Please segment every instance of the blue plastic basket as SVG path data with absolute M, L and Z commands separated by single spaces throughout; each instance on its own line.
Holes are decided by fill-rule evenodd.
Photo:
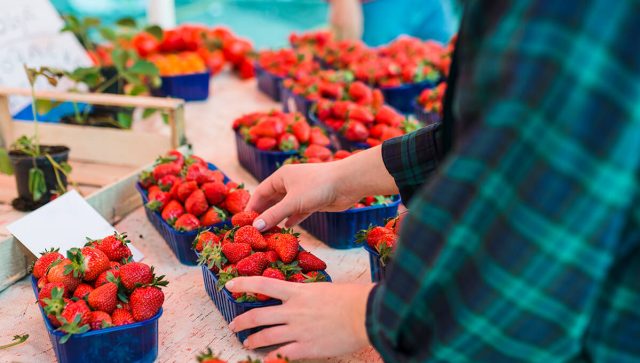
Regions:
M 217 276 L 203 264 L 202 269 L 205 290 L 223 316 L 225 320 L 229 323 L 236 317 L 252 309 L 277 305 L 281 305 L 281 301 L 273 299 L 262 302 L 244 302 L 242 303 L 236 302 L 231 293 L 225 288 L 221 290 L 217 290 Z M 255 333 L 265 328 L 265 326 L 241 331 L 236 333 L 237 338 L 242 342 L 250 335 Z M 327 282 L 331 282 L 331 278 L 326 272 L 322 271 L 325 276 Z
M 405 114 L 410 114 L 414 112 L 413 102 L 420 94 L 423 90 L 435 87 L 440 81 L 433 82 L 431 81 L 424 81 L 416 83 L 403 85 L 395 87 L 388 87 L 380 88 L 385 98 L 385 102 L 399 111 Z
M 284 161 L 293 156 L 298 155 L 298 151 L 289 151 L 285 152 L 279 151 L 266 151 L 260 150 L 254 146 L 246 142 L 238 132 L 235 132 L 238 161 L 248 171 L 259 181 L 261 181 L 265 179 L 277 170 L 284 162 Z
M 145 212 L 149 221 L 165 240 L 181 264 L 193 266 L 197 265 L 197 256 L 193 249 L 193 242 L 199 232 L 198 230 L 185 232 L 179 231 L 175 229 L 161 217 L 161 211 L 153 211 L 145 207 Z M 136 188 L 140 194 L 144 205 L 148 202 L 147 191 L 137 182 Z M 230 219 L 211 226 L 203 226 L 203 228 L 223 228 L 231 225 Z M 212 163 L 208 164 L 210 170 L 218 170 Z M 225 174 L 224 182 L 227 183 L 229 180 Z
M 281 102 L 281 86 L 284 78 L 280 76 L 274 74 L 266 70 L 256 63 L 255 66 L 256 76 L 258 88 L 261 92 L 268 96 L 273 100 L 277 102 Z
M 384 205 L 377 205 L 355 209 L 351 209 L 341 212 L 318 212 L 311 214 L 308 218 L 301 222 L 300 226 L 318 239 L 322 241 L 330 247 L 340 249 L 346 249 L 359 247 L 362 245 L 356 242 L 356 234 L 360 231 L 369 228 L 370 225 L 384 225 L 388 219 L 397 216 L 398 212 L 398 207 L 401 201 L 399 196 L 394 196 L 391 203 Z
M 314 106 L 316 102 L 308 99 L 300 95 L 295 94 L 291 90 L 281 85 L 281 98 L 282 108 L 284 112 L 294 112 L 293 106 L 292 108 L 291 105 L 295 105 L 295 111 L 299 112 L 308 119 L 309 119 L 313 111 Z
M 365 242 L 363 248 L 368 252 L 369 256 L 370 267 L 371 279 L 372 282 L 379 282 L 384 280 L 386 271 L 386 266 L 383 266 L 380 260 L 380 256 L 378 252 L 373 249 L 368 245 Z
M 67 334 L 56 330 L 47 317 L 42 307 L 38 304 L 54 351 L 58 361 L 62 363 L 125 362 L 147 363 L 154 362 L 158 355 L 158 319 L 164 314 L 162 309 L 154 316 L 147 320 L 127 325 L 102 329 L 74 335 L 65 343 L 61 345 L 60 340 Z M 32 275 L 31 281 L 36 300 L 38 294 L 37 281 Z
M 208 99 L 209 95 L 209 90 L 210 74 L 207 70 L 206 72 L 188 74 L 171 76 L 162 76 L 162 82 L 161 87 L 154 92 L 159 96 L 178 98 L 184 99 L 186 101 L 200 101 Z
M 422 106 L 415 99 L 413 102 L 414 114 L 418 120 L 426 126 L 433 124 L 440 123 L 442 118 L 440 114 L 436 112 L 426 112 Z

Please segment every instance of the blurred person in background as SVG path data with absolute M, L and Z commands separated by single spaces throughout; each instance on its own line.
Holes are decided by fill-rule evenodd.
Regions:
M 445 43 L 451 38 L 457 26 L 453 2 L 446 0 L 329 0 L 330 4 L 329 22 L 336 35 L 341 39 L 361 39 L 370 46 L 378 46 L 388 43 L 403 34 L 420 38 L 425 40 L 430 39 Z

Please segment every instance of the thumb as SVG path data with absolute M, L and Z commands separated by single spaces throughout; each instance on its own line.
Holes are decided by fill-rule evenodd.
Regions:
M 266 231 L 279 223 L 288 217 L 292 215 L 298 214 L 295 205 L 289 197 L 285 197 L 279 202 L 274 205 L 270 208 L 266 210 L 255 219 L 253 223 L 254 227 L 261 231 Z

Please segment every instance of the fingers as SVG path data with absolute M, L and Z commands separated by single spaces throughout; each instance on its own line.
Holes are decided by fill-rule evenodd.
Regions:
M 244 330 L 262 326 L 278 325 L 287 323 L 287 315 L 283 313 L 282 305 L 252 309 L 236 317 L 229 325 L 230 329 L 235 332 L 239 332 Z
M 248 293 L 263 294 L 284 301 L 288 300 L 294 291 L 295 283 L 283 281 L 271 278 L 257 276 L 252 277 L 239 277 L 231 280 L 225 284 L 225 288 L 232 292 L 236 292 L 240 293 L 244 292 Z
M 285 196 L 282 200 L 263 212 L 263 213 L 256 218 L 253 224 L 254 227 L 261 231 L 264 231 L 276 225 L 288 217 L 294 215 L 298 212 L 292 197 Z
M 292 227 L 300 223 L 310 216 L 310 213 L 305 213 L 303 214 L 298 214 L 290 216 L 287 220 L 284 227 L 288 228 Z
M 246 348 L 250 349 L 254 349 L 276 345 L 292 342 L 294 338 L 294 334 L 291 327 L 287 325 L 281 325 L 264 329 L 247 337 L 243 343 Z
M 298 359 L 305 358 L 309 358 L 309 353 L 304 351 L 304 345 L 301 343 L 293 342 L 277 349 L 271 352 L 265 357 L 265 361 L 267 361 L 278 358 L 278 356 L 287 357 L 290 361 L 294 361 Z
M 259 184 L 252 194 L 248 204 L 247 205 L 246 210 L 251 210 L 255 211 L 259 213 L 265 210 L 281 200 L 284 196 L 284 194 L 276 190 L 273 184 L 273 178 L 269 176 L 266 180 Z

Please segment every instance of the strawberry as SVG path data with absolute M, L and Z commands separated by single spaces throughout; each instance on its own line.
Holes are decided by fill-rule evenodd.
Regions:
M 275 268 L 268 268 L 263 271 L 262 276 L 276 279 L 281 280 L 286 280 L 285 275 L 279 270 Z M 256 294 L 256 299 L 259 301 L 266 301 L 272 298 L 268 296 L 263 294 Z
M 48 282 L 46 275 L 37 280 L 37 287 L 38 289 L 42 289 Z
M 117 269 L 123 264 L 117 261 L 111 261 L 110 264 L 111 269 Z
M 179 200 L 183 202 L 186 201 L 189 196 L 198 189 L 198 185 L 196 181 L 186 181 L 188 182 L 184 182 L 178 187 L 177 192 L 177 196 Z
M 68 294 L 73 293 L 81 281 L 80 272 L 72 263 L 70 259 L 66 258 L 64 259 L 55 261 L 51 266 L 47 274 L 47 280 L 51 283 L 63 283 L 65 290 Z
M 386 129 L 390 127 L 389 126 L 385 124 L 377 124 L 375 125 L 369 129 L 370 137 L 379 139 L 380 138 L 381 138 Z
M 163 191 L 169 191 L 176 183 L 180 182 L 180 178 L 178 176 L 174 175 L 167 175 L 163 177 L 158 181 L 158 185 L 162 192 Z
M 267 137 L 262 137 L 257 140 L 255 144 L 257 149 L 264 151 L 268 151 L 273 150 L 276 146 L 278 142 L 275 138 Z
M 227 243 L 222 246 L 222 252 L 227 259 L 229 263 L 234 264 L 251 255 L 252 250 L 250 244 L 239 242 L 241 243 L 235 242 L 237 243 Z
M 248 191 L 242 188 L 238 188 L 233 190 L 228 194 L 224 204 L 227 210 L 233 215 L 234 215 L 243 211 L 248 203 L 250 198 L 250 195 Z
M 211 349 L 212 348 L 207 348 L 207 351 L 205 352 L 200 353 L 197 357 L 197 361 L 200 363 L 227 363 L 227 362 L 221 359 L 216 355 L 214 355 Z
M 301 147 L 297 139 L 293 134 L 289 133 L 285 133 L 280 136 L 280 137 L 278 141 L 278 149 L 282 151 L 292 151 L 297 150 Z
M 260 276 L 265 268 L 267 267 L 268 262 L 263 252 L 257 252 L 239 261 L 236 265 L 237 271 L 239 275 L 248 276 Z
M 277 262 L 279 258 L 276 252 L 272 250 L 270 250 L 265 252 L 265 256 L 270 264 L 272 263 L 276 263 Z
M 183 183 L 183 181 L 181 180 L 177 180 L 172 186 L 168 192 L 170 196 L 171 199 L 175 200 L 179 200 L 178 195 L 178 191 Z
M 252 128 L 255 134 L 261 137 L 277 138 L 284 132 L 285 126 L 282 120 L 277 117 L 266 117 L 262 119 L 254 126 Z
M 68 333 L 64 338 L 60 340 L 60 344 L 66 342 L 72 334 L 82 334 L 90 329 L 89 323 L 90 323 L 92 314 L 91 311 L 84 300 L 77 300 L 79 301 L 67 303 L 61 314 L 61 319 L 58 319 L 63 323 L 59 330 Z
M 199 162 L 194 164 L 193 164 L 188 167 L 187 170 L 185 178 L 187 182 L 193 181 L 195 183 L 197 188 L 197 179 L 202 178 L 202 174 L 204 174 L 208 169 L 205 163 L 203 166 L 203 164 Z
M 209 182 L 211 183 L 206 183 L 201 186 L 201 190 L 203 191 L 207 201 L 211 205 L 218 205 L 223 202 L 228 192 L 227 186 L 221 182 Z
M 375 116 L 375 121 L 378 123 L 387 125 L 392 127 L 396 127 L 400 125 L 404 119 L 403 116 L 390 107 L 385 105 L 381 107 L 378 111 Z
M 115 283 L 109 282 L 99 287 L 98 287 L 89 294 L 87 300 L 89 305 L 92 309 L 106 312 L 111 313 L 115 310 L 117 302 L 118 287 Z
M 253 211 L 242 211 L 231 218 L 232 225 L 235 226 L 240 227 L 250 225 L 252 225 L 253 221 L 260 215 L 257 212 Z
M 39 279 L 44 276 L 46 276 L 47 272 L 54 261 L 61 260 L 65 258 L 60 252 L 59 254 L 59 249 L 51 249 L 41 252 L 41 257 L 36 260 L 33 266 L 32 271 L 33 276 L 37 279 Z
M 317 158 L 324 161 L 328 161 L 331 157 L 332 153 L 329 149 L 323 146 L 313 144 L 308 146 L 304 152 L 304 157 L 309 158 Z
M 55 287 L 60 290 L 60 297 L 68 295 L 63 284 L 59 282 L 54 283 L 48 283 L 39 291 L 38 296 L 38 302 L 43 308 L 47 306 L 44 299 L 52 299 L 52 291 Z
M 357 233 L 356 238 L 357 242 L 361 243 L 366 242 L 370 247 L 375 248 L 379 241 L 382 237 L 389 234 L 393 234 L 393 230 L 383 227 L 377 226 L 375 227 L 371 227 L 367 230 L 363 230 Z
M 291 131 L 297 140 L 301 143 L 308 143 L 311 133 L 311 129 L 309 124 L 305 120 L 301 120 L 294 123 L 291 127 Z
M 267 249 L 267 244 L 265 239 L 262 235 L 258 229 L 250 225 L 246 225 L 237 229 L 234 234 L 234 243 L 246 243 L 250 245 L 253 250 L 258 251 L 263 251 Z
M 292 234 L 282 234 L 282 237 L 278 238 L 273 249 L 278 255 L 280 260 L 286 264 L 290 263 L 295 260 L 295 259 L 298 254 L 299 247 L 299 243 L 296 236 Z
M 375 119 L 374 115 L 365 107 L 357 106 L 359 107 L 353 107 L 349 112 L 349 118 L 353 120 L 354 120 L 367 124 L 373 123 Z
M 337 150 L 333 157 L 335 161 L 336 160 L 339 160 L 344 159 L 352 155 L 352 153 L 348 151 L 344 150 Z
M 175 229 L 182 232 L 186 232 L 196 230 L 201 226 L 199 219 L 195 216 L 191 214 L 184 214 L 175 221 L 174 226 Z
M 327 266 L 325 262 L 311 253 L 306 251 L 300 251 L 297 258 L 298 260 L 298 265 L 302 270 L 304 272 L 314 271 L 321 270 L 325 270 Z
M 112 314 L 111 317 L 113 326 L 118 326 L 136 323 L 131 313 L 128 309 L 117 308 Z
M 365 125 L 358 121 L 352 120 L 347 123 L 347 127 L 344 133 L 346 139 L 350 141 L 361 142 L 366 140 L 369 135 L 369 132 Z
M 111 316 L 107 313 L 103 311 L 92 311 L 91 316 L 90 323 L 89 323 L 91 330 L 98 330 L 106 328 L 113 326 L 112 320 Z
M 200 222 L 201 226 L 210 226 L 218 224 L 226 220 L 227 216 L 225 212 L 221 209 L 213 206 L 207 210 L 200 218 Z
M 151 283 L 153 280 L 153 269 L 147 265 L 143 263 L 137 262 L 132 262 L 121 266 L 119 274 L 120 279 L 122 284 L 125 288 L 129 290 L 133 290 L 137 285 L 145 285 Z
M 156 181 L 153 177 L 153 175 L 152 171 L 147 170 L 143 170 L 145 171 L 142 171 L 138 178 L 138 180 L 143 189 L 147 189 L 155 183 Z
M 371 138 L 367 138 L 365 142 L 370 147 L 374 147 L 382 144 L 382 141 L 378 139 L 373 138 L 369 137 Z
M 199 252 L 202 252 L 205 247 L 220 244 L 220 237 L 208 230 L 200 232 L 197 236 L 194 242 L 194 249 Z
M 216 172 L 218 171 L 210 170 L 207 167 L 201 174 L 197 176 L 196 180 L 197 184 L 201 186 L 204 184 L 209 183 L 222 182 L 222 179 L 219 178 L 219 173 Z
M 64 288 L 59 285 L 54 286 L 49 286 L 46 290 L 39 293 L 39 303 L 43 308 L 48 318 L 53 326 L 58 327 L 62 325 L 58 318 L 65 307 L 71 300 L 64 297 Z
M 132 256 L 132 252 L 127 245 L 130 241 L 125 233 L 121 234 L 116 232 L 112 235 L 108 236 L 104 238 L 96 244 L 96 247 L 103 252 L 104 252 L 110 261 L 121 261 L 128 258 Z
M 169 192 L 159 191 L 155 193 L 149 193 L 149 201 L 144 205 L 149 209 L 153 211 L 158 211 L 163 209 L 171 199 L 171 196 Z
M 163 163 L 165 164 L 160 164 L 155 167 L 152 172 L 153 179 L 157 181 L 161 179 L 167 175 L 174 175 L 178 176 L 181 172 L 182 166 L 176 163 Z
M 289 359 L 285 358 L 287 357 L 282 357 L 279 353 L 276 358 L 266 359 L 265 359 L 264 363 L 290 363 Z M 251 363 L 256 363 L 254 362 L 248 362 Z
M 188 214 L 192 214 L 197 217 L 202 215 L 207 211 L 209 206 L 207 200 L 203 191 L 199 189 L 197 189 L 189 196 L 185 202 L 185 208 Z
M 152 283 L 148 286 L 140 287 L 137 288 L 131 293 L 130 298 L 131 313 L 135 321 L 144 321 L 156 315 L 161 308 L 164 301 L 164 294 L 159 287 L 162 286 L 166 286 L 169 282 L 163 280 L 164 275 L 159 277 L 154 278 Z
M 77 248 L 73 248 L 68 251 L 67 254 L 72 263 L 74 269 L 78 271 L 85 281 L 94 281 L 103 272 L 110 269 L 110 261 L 106 254 L 97 248 L 93 247 L 84 247 L 81 249 Z
M 176 200 L 171 200 L 167 205 L 162 211 L 161 216 L 164 220 L 171 224 L 175 222 L 177 219 L 185 213 L 184 207 Z
M 367 85 L 362 82 L 357 81 L 350 84 L 348 89 L 348 93 L 350 98 L 356 101 L 363 99 L 368 99 L 372 98 L 372 91 Z
M 296 273 L 289 277 L 288 281 L 292 282 L 303 283 L 309 283 L 314 282 L 325 281 L 326 279 L 324 275 L 319 273 L 316 271 L 311 271 L 311 272 L 304 274 L 306 273 Z
M 73 294 L 73 298 L 74 297 L 78 299 L 84 299 L 88 294 L 94 290 L 94 288 L 90 285 L 89 284 L 81 283 L 76 289 Z
M 200 157 L 195 155 L 190 155 L 185 161 L 185 165 L 188 167 L 194 165 L 201 165 L 199 166 L 206 168 L 204 169 L 208 169 L 208 165 L 206 161 Z M 196 180 L 194 179 L 189 179 L 192 180 Z M 187 172 L 188 174 L 188 169 Z
M 309 140 L 309 144 L 317 145 L 326 147 L 330 145 L 331 145 L 331 141 L 319 127 L 313 127 L 312 126 Z
M 377 244 L 374 246 L 376 250 L 380 255 L 380 260 L 383 266 L 386 265 L 387 261 L 389 260 L 394 249 L 395 245 L 397 241 L 397 235 L 390 233 L 391 234 L 386 234 L 381 237 L 377 240 Z
M 381 141 L 385 141 L 390 139 L 404 135 L 404 132 L 400 129 L 396 127 L 388 127 L 383 133 L 380 139 Z
M 112 268 L 108 270 L 103 272 L 95 281 L 94 286 L 96 288 L 101 286 L 111 281 L 119 278 L 119 272 L 120 274 L 119 267 L 117 268 Z

